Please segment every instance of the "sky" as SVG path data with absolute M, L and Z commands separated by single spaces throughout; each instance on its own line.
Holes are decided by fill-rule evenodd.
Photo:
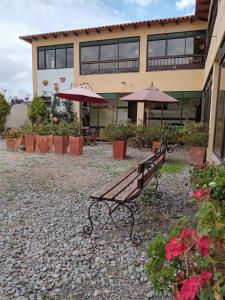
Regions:
M 2 12 L 0 20 L 0 93 L 4 88 L 7 97 L 12 97 L 16 96 L 21 97 L 32 96 L 31 45 L 19 39 L 19 35 L 27 35 L 31 34 L 62 30 L 77 29 L 85 27 L 93 27 L 128 22 L 189 15 L 194 13 L 195 0 L 15 0 L 11 1 L 7 0 L 0 0 L 0 11 Z

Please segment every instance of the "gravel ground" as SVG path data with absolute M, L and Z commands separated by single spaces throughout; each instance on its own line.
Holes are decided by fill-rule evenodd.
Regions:
M 181 173 L 169 175 L 164 173 L 160 179 L 159 191 L 163 193 L 162 199 L 148 202 L 139 201 L 139 212 L 136 217 L 135 231 L 142 237 L 142 244 L 138 247 L 134 247 L 128 238 L 128 227 L 124 226 L 119 232 L 111 223 L 94 231 L 90 238 L 83 238 L 82 229 L 86 223 L 87 209 L 90 202 L 88 198 L 89 194 L 100 187 L 114 176 L 135 165 L 149 154 L 149 150 L 128 149 L 128 158 L 124 161 L 112 161 L 111 156 L 111 146 L 106 144 L 85 147 L 83 157 L 72 157 L 68 155 L 57 156 L 53 153 L 44 155 L 38 154 L 29 154 L 22 152 L 15 153 L 6 151 L 4 141 L 0 139 L 0 293 L 0 300 L 29 300 L 62 299 L 68 300 L 91 299 L 97 300 L 110 299 L 115 300 L 133 299 L 137 300 L 148 299 L 158 299 L 146 278 L 144 272 L 144 266 L 146 259 L 145 249 L 149 241 L 158 233 L 167 232 L 178 217 L 193 215 L 193 209 L 188 201 L 189 181 L 189 168 L 187 164 Z M 167 155 L 186 161 L 187 153 L 182 150 L 177 150 L 173 153 Z M 165 299 L 171 299 L 168 295 Z

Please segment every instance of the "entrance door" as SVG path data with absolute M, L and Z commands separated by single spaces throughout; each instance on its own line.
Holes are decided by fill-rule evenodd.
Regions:
M 128 119 L 129 119 L 134 123 L 136 123 L 137 119 L 137 103 L 132 102 L 128 102 Z

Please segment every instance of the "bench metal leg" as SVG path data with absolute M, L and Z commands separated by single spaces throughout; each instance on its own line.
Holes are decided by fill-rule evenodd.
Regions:
M 120 208 L 125 209 L 128 213 L 128 220 L 129 218 L 131 228 L 130 229 L 130 239 L 133 243 L 135 245 L 139 245 L 141 242 L 141 238 L 135 234 L 134 235 L 133 229 L 134 231 L 134 213 L 138 211 L 138 207 L 137 203 L 133 202 L 127 203 L 116 203 L 116 205 L 110 207 L 108 203 L 106 201 L 96 200 L 90 204 L 90 205 L 88 209 L 88 215 L 89 225 L 85 225 L 83 228 L 83 233 L 86 235 L 91 236 L 95 224 L 98 219 L 99 219 L 98 214 L 100 210 L 100 206 L 104 204 L 107 209 L 108 213 L 108 217 L 106 222 L 104 223 L 108 223 L 107 222 L 110 217 L 112 221 L 115 226 L 119 229 L 119 227 L 113 217 L 113 213 L 120 209 Z M 92 212 L 92 207 L 93 209 L 96 205 L 97 212 L 95 213 Z M 102 219 L 101 219 L 99 223 L 101 223 Z

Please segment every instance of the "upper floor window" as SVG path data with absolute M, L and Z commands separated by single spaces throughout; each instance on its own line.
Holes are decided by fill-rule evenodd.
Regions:
M 38 69 L 49 69 L 68 68 L 73 68 L 74 63 L 73 62 L 73 44 L 67 44 L 65 45 L 48 46 L 42 47 L 38 47 Z
M 203 68 L 204 62 L 205 40 L 205 31 L 197 31 L 195 32 L 190 32 L 174 33 L 164 34 L 158 35 L 148 36 L 147 69 L 148 71 L 155 70 L 163 69 L 192 68 Z
M 135 72 L 139 71 L 139 45 L 140 41 L 139 37 L 132 37 L 130 38 L 116 39 L 110 40 L 106 40 L 90 42 L 86 42 L 80 43 L 80 71 L 81 75 L 92 74 L 112 73 L 119 72 Z

